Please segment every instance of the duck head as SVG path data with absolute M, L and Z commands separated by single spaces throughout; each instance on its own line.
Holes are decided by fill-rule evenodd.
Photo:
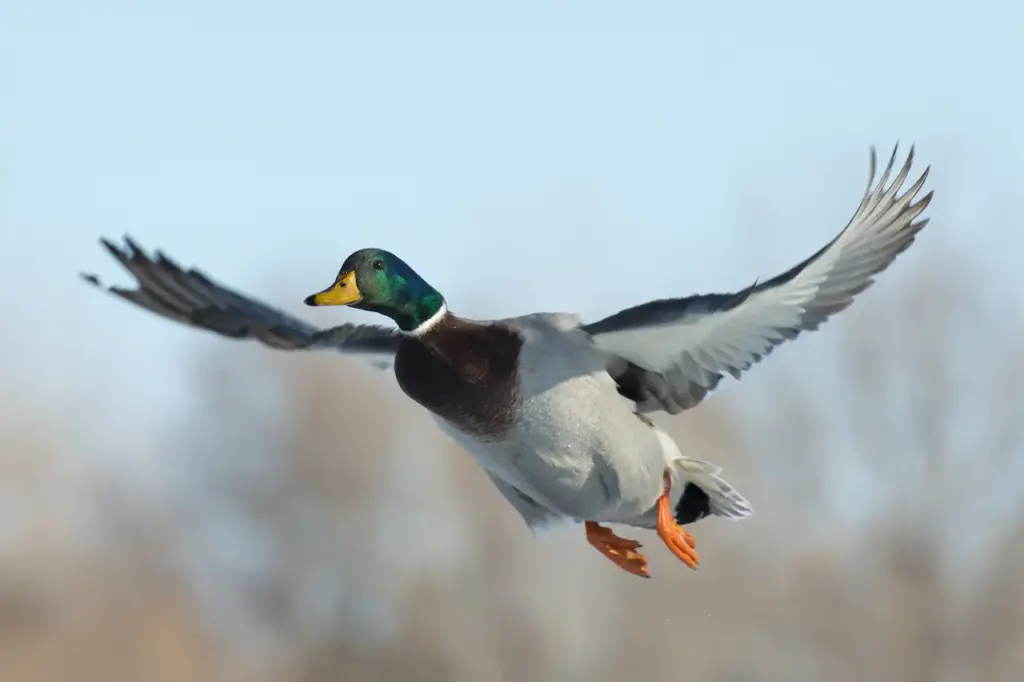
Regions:
M 394 321 L 403 332 L 414 333 L 446 313 L 444 297 L 401 259 L 395 255 L 383 249 L 369 248 L 355 251 L 344 261 L 333 284 L 324 290 L 307 297 L 304 302 L 310 306 L 344 305 L 385 315 Z

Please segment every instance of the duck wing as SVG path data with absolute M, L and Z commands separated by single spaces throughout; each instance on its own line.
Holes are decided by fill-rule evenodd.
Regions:
M 656 300 L 624 310 L 582 327 L 597 348 L 607 353 L 609 373 L 617 380 L 621 394 L 637 402 L 638 409 L 645 412 L 663 410 L 674 414 L 698 404 L 728 374 L 736 378 L 784 342 L 796 338 L 800 333 L 816 330 L 823 322 L 852 303 L 854 296 L 872 285 L 874 276 L 888 267 L 899 253 L 907 249 L 929 220 L 918 218 L 931 201 L 932 191 L 917 199 L 929 173 L 928 167 L 914 184 L 901 194 L 914 158 L 913 146 L 905 163 L 891 183 L 887 185 L 896 157 L 896 148 L 878 183 L 874 184 L 877 157 L 872 147 L 868 186 L 858 208 L 844 229 L 822 249 L 782 274 L 734 293 L 698 295 L 682 298 Z
M 299 319 L 217 283 L 196 269 L 184 270 L 158 250 L 152 258 L 130 238 L 126 236 L 122 247 L 104 239 L 100 241 L 113 256 L 136 280 L 137 288 L 105 287 L 95 275 L 82 274 L 85 281 L 162 317 L 223 336 L 238 339 L 255 339 L 265 345 L 279 350 L 301 350 L 327 349 L 364 356 L 374 365 L 384 368 L 392 364 L 399 338 L 397 330 L 371 325 L 346 324 L 322 330 Z

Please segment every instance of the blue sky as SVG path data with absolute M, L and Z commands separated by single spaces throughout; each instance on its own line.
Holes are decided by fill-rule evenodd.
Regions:
M 88 412 L 103 429 L 182 402 L 190 386 L 180 369 L 189 355 L 223 342 L 142 314 L 84 287 L 74 276 L 85 269 L 117 283 L 128 280 L 96 245 L 97 237 L 127 234 L 221 280 L 328 326 L 339 313 L 302 310 L 301 298 L 328 283 L 348 252 L 371 244 L 397 251 L 445 293 L 455 309 L 486 317 L 548 309 L 572 309 L 593 317 L 652 297 L 737 287 L 787 267 L 816 249 L 846 222 L 863 190 L 870 144 L 886 156 L 895 140 L 918 145 L 920 165 L 933 163 L 934 224 L 908 260 L 949 246 L 985 262 L 983 286 L 994 290 L 1019 276 L 1022 163 L 1024 159 L 1023 9 L 1016 3 L 886 2 L 829 3 L 527 2 L 139 2 L 36 0 L 0 6 L 0 309 L 15 344 L 0 375 L 43 400 L 85 401 L 67 386 L 90 386 Z

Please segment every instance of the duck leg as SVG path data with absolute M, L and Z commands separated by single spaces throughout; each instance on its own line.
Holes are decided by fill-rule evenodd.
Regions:
M 593 521 L 585 521 L 586 535 L 588 542 L 618 566 L 631 574 L 646 578 L 650 578 L 647 559 L 640 553 L 635 550 L 642 546 L 639 542 L 618 537 L 608 528 L 604 527 Z
M 657 534 L 676 557 L 693 569 L 698 569 L 699 557 L 695 550 L 695 542 L 694 537 L 676 523 L 672 513 L 669 497 L 671 486 L 670 474 L 667 470 L 664 474 L 664 490 L 657 502 Z

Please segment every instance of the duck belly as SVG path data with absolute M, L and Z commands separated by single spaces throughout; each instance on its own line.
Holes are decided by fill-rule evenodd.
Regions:
M 516 418 L 510 428 L 501 438 L 490 441 L 462 432 L 444 420 L 436 417 L 443 430 L 472 455 L 487 472 L 558 515 L 580 520 L 626 522 L 638 518 L 651 510 L 662 491 L 662 475 L 669 462 L 679 455 L 673 444 L 671 453 L 651 426 L 639 418 L 616 390 L 612 379 L 603 371 L 568 378 L 539 390 L 523 386 Z

